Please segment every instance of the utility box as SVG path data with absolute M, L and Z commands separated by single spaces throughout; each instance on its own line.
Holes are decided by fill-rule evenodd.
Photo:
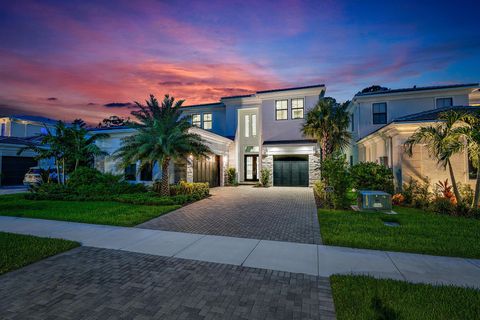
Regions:
M 381 191 L 361 190 L 358 196 L 358 206 L 359 210 L 364 211 L 373 211 L 371 210 L 387 211 L 392 210 L 392 202 L 391 195 L 385 192 Z

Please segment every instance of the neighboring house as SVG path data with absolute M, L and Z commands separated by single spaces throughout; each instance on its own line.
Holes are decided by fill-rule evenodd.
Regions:
M 313 107 L 324 94 L 326 89 L 324 85 L 311 86 L 262 91 L 248 95 L 224 97 L 217 103 L 202 104 L 182 107 L 184 116 L 189 117 L 195 126 L 194 131 L 200 134 L 212 150 L 214 154 L 206 160 L 192 159 L 186 163 L 179 161 L 171 166 L 171 183 L 183 179 L 190 181 L 207 181 L 214 185 L 224 185 L 227 167 L 236 167 L 239 183 L 254 183 L 259 180 L 261 168 L 270 169 L 272 185 L 283 186 L 311 186 L 315 180 L 319 179 L 319 149 L 316 142 L 303 136 L 300 131 L 306 112 Z M 120 128 L 92 129 L 93 133 L 101 131 L 110 133 L 110 138 L 98 142 L 100 147 L 111 154 L 118 149 L 122 137 L 133 133 L 132 129 Z M 157 179 L 162 175 L 157 166 L 142 175 L 135 170 L 136 164 L 131 165 L 122 172 L 128 179 L 138 181 L 149 181 Z M 110 156 L 96 160 L 96 167 L 103 171 L 121 173 L 119 161 Z
M 5 117 L 0 118 L 0 185 L 21 185 L 25 174 L 30 167 L 38 166 L 49 167 L 50 161 L 43 161 L 40 163 L 34 159 L 35 154 L 30 151 L 25 152 L 20 155 L 16 155 L 18 151 L 30 143 L 38 143 L 40 134 L 46 133 L 47 128 L 53 128 L 56 122 L 55 120 L 37 116 L 18 115 Z
M 476 107 L 480 102 L 479 84 L 462 84 L 458 85 L 427 87 L 416 87 L 403 89 L 387 90 L 369 93 L 359 93 L 355 95 L 349 108 L 352 115 L 352 121 L 351 128 L 355 141 L 347 152 L 347 156 L 351 164 L 366 161 L 376 162 L 392 168 L 394 175 L 396 187 L 400 188 L 404 182 L 408 182 L 411 177 L 418 180 L 427 177 L 434 182 L 448 178 L 448 173 L 428 156 L 425 146 L 415 146 L 412 158 L 405 154 L 403 144 L 419 127 L 430 125 L 437 121 L 439 114 L 450 109 L 462 111 L 473 112 L 480 109 Z M 459 181 L 465 184 L 473 184 L 472 175 L 473 170 L 465 153 L 454 155 L 452 162 L 456 175 Z

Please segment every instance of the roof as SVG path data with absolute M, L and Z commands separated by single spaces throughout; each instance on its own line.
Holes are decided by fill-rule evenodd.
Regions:
M 480 83 L 470 83 L 468 84 L 458 84 L 448 85 L 434 86 L 418 87 L 416 86 L 409 88 L 392 89 L 384 90 L 373 92 L 362 93 L 360 92 L 355 95 L 355 97 L 371 96 L 376 95 L 387 94 L 407 92 L 426 91 L 431 90 L 435 90 L 450 89 L 459 88 L 478 87 Z
M 225 105 L 221 102 L 214 102 L 212 103 L 207 103 L 192 105 L 182 105 L 182 108 L 199 107 L 203 107 L 216 106 L 223 106 Z
M 409 122 L 416 121 L 414 122 L 421 121 L 434 121 L 438 119 L 441 113 L 448 111 L 453 110 L 460 112 L 472 113 L 475 112 L 480 112 L 480 107 L 476 106 L 455 106 L 453 107 L 447 107 L 430 110 L 401 117 L 395 119 L 391 122 Z
M 289 140 L 271 141 L 265 141 L 264 140 L 263 145 L 272 145 L 289 144 L 299 144 L 312 143 L 316 143 L 317 141 L 313 139 L 304 139 L 302 140 Z
M 31 144 L 31 143 L 35 144 L 39 144 L 42 137 L 43 136 L 38 135 L 37 136 L 25 137 L 0 137 L 0 144 L 5 144 L 24 145 Z
M 130 129 L 133 127 L 127 126 L 116 126 L 112 127 L 104 127 L 92 128 L 88 128 L 89 131 L 100 131 L 117 130 Z
M 24 115 L 11 115 L 13 116 L 8 116 L 8 118 L 18 120 L 30 121 L 35 122 L 39 122 L 47 124 L 55 124 L 59 121 L 57 120 L 56 120 L 40 116 Z
M 325 85 L 323 84 L 315 84 L 317 85 L 313 85 L 294 87 L 284 88 L 267 90 L 257 91 L 255 93 L 244 95 L 228 96 L 220 98 L 223 99 L 229 99 L 238 98 L 251 97 L 255 95 L 256 94 L 261 94 L 275 92 L 280 92 L 284 91 L 297 90 L 315 88 L 325 87 Z

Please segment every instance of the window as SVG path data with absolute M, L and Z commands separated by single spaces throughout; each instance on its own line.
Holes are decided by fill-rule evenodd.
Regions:
M 152 176 L 153 176 L 152 172 L 152 168 L 151 164 L 145 164 L 142 169 L 140 175 L 140 180 L 143 181 L 152 181 Z
M 353 166 L 354 164 L 353 156 L 351 154 L 350 159 L 350 166 Z
M 201 127 L 201 118 L 200 114 L 193 114 L 192 117 L 192 125 L 199 127 Z
M 5 123 L 2 123 L 1 126 L 1 132 L 0 134 L 2 137 L 6 135 L 6 127 Z
M 373 115 L 373 124 L 386 124 L 387 122 L 387 104 L 385 103 L 375 103 L 372 105 Z
M 47 135 L 48 133 L 48 132 L 47 128 L 43 127 L 40 129 L 41 135 Z
M 351 127 L 351 128 L 352 133 L 355 129 L 354 120 L 354 114 L 352 113 L 350 117 Z
M 296 99 L 292 99 L 291 102 L 291 113 L 292 111 L 291 118 L 294 119 L 303 119 L 304 117 L 304 99 L 302 98 L 298 98 Z
M 388 158 L 387 156 L 383 156 L 379 158 L 379 163 L 384 166 L 387 167 L 389 167 L 388 162 Z
M 436 99 L 436 108 L 450 107 L 453 106 L 453 98 L 449 97 L 447 98 L 440 98 Z
M 245 149 L 245 153 L 258 153 L 259 151 L 259 147 L 257 146 L 246 146 Z
M 204 113 L 203 116 L 203 128 L 207 130 L 213 129 L 212 128 L 212 114 L 210 113 Z
M 245 115 L 244 118 L 244 136 L 248 138 L 250 135 L 250 115 Z
M 287 120 L 288 118 L 288 100 L 279 100 L 275 102 L 276 121 L 277 120 Z
M 251 117 L 252 121 L 251 126 L 252 132 L 252 136 L 256 136 L 257 134 L 257 123 L 256 118 L 257 118 L 256 114 L 252 114 Z
M 126 167 L 125 166 L 124 175 L 125 180 L 131 181 L 135 181 L 136 179 L 136 164 L 131 164 Z

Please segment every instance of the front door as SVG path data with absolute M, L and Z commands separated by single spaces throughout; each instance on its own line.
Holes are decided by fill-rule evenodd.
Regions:
M 257 173 L 257 165 L 258 155 L 245 155 L 245 160 L 244 164 L 245 168 L 244 173 L 245 171 L 245 181 L 256 181 L 258 180 Z

